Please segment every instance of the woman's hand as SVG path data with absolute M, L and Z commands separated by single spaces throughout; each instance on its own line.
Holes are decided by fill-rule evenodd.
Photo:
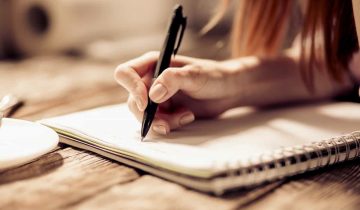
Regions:
M 152 125 L 154 131 L 161 134 L 167 134 L 172 130 L 178 128 L 191 122 L 197 117 L 214 117 L 233 107 L 235 103 L 227 82 L 231 76 L 223 68 L 222 64 L 216 61 L 192 58 L 177 55 L 171 62 L 170 67 L 167 69 L 151 84 L 154 70 L 159 54 L 155 52 L 150 52 L 142 56 L 119 65 L 115 71 L 114 75 L 117 82 L 129 92 L 128 105 L 130 110 L 140 122 L 142 120 L 143 114 L 148 102 L 148 95 L 154 102 L 159 103 L 159 107 Z

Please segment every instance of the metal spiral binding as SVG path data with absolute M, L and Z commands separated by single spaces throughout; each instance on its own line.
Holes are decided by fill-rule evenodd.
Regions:
M 232 166 L 225 165 L 225 169 L 227 169 L 226 177 L 219 177 L 214 179 L 214 184 L 220 193 L 221 192 L 228 188 L 247 187 L 260 184 L 264 182 L 271 181 L 317 169 L 324 167 L 356 158 L 360 156 L 360 130 L 349 134 L 321 141 L 294 147 L 282 148 L 271 153 L 261 155 L 254 159 L 248 160 L 247 163 L 236 162 L 237 166 L 232 165 Z

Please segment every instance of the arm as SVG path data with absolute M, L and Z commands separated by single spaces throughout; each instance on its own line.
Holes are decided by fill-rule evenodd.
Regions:
M 147 103 L 148 95 L 155 102 L 160 104 L 152 127 L 155 132 L 166 134 L 173 130 L 185 125 L 200 117 L 215 117 L 231 108 L 239 106 L 263 106 L 303 101 L 309 101 L 330 98 L 349 89 L 351 85 L 348 80 L 343 84 L 338 84 L 323 72 L 315 73 L 315 84 L 317 91 L 312 95 L 306 88 L 302 80 L 298 66 L 298 54 L 289 52 L 275 58 L 263 59 L 256 57 L 245 57 L 221 62 L 217 61 L 178 56 L 173 59 L 170 67 L 151 84 L 152 71 L 158 57 L 158 53 L 148 53 L 140 57 L 119 65 L 115 72 L 115 77 L 119 84 L 129 91 L 128 105 L 131 111 L 140 122 Z
M 239 98 L 235 106 L 253 105 L 251 106 L 263 106 L 288 103 L 310 101 L 331 98 L 348 90 L 352 87 L 350 81 L 347 77 L 342 85 L 332 79 L 325 71 L 315 72 L 314 77 L 315 92 L 312 93 L 308 91 L 302 79 L 299 67 L 299 56 L 295 50 L 285 52 L 282 56 L 273 58 L 261 59 L 257 57 L 247 57 L 230 60 L 222 62 L 230 77 L 228 85 L 232 86 L 226 89 L 233 90 L 232 95 Z

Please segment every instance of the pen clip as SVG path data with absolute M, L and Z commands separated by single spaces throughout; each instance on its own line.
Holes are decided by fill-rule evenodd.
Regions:
M 180 25 L 181 29 L 179 39 L 178 37 L 178 42 L 175 49 L 174 50 L 173 55 L 174 53 L 174 57 L 176 55 L 180 46 L 184 33 L 186 27 L 187 19 L 186 17 L 182 17 L 182 19 Z

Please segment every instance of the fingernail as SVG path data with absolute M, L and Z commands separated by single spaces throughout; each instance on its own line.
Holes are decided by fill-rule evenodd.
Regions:
M 193 121 L 194 121 L 195 118 L 193 114 L 191 113 L 187 113 L 189 114 L 186 114 L 180 118 L 180 123 L 181 125 L 185 125 Z
M 166 128 L 164 126 L 160 125 L 156 125 L 153 127 L 154 131 L 155 131 L 160 134 L 166 135 L 167 133 Z
M 136 101 L 137 106 L 140 111 L 144 111 L 145 107 L 144 109 L 144 103 L 143 103 L 141 98 L 140 97 L 136 97 L 135 101 Z
M 154 101 L 158 101 L 162 99 L 166 94 L 167 93 L 167 89 L 161 84 L 156 84 L 155 86 L 150 89 L 149 95 Z

